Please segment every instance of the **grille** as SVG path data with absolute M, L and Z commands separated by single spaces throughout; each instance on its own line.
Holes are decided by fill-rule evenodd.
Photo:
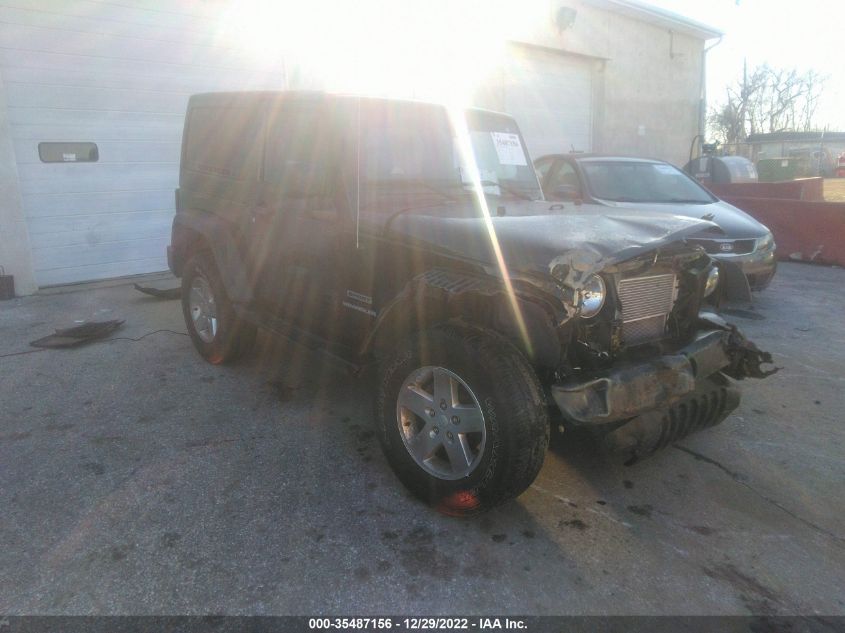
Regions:
M 634 345 L 662 338 L 665 331 L 666 320 L 672 309 L 676 296 L 676 278 L 674 274 L 663 274 L 650 276 L 624 279 L 618 284 L 618 293 L 622 309 L 622 335 L 626 344 Z
M 702 246 L 708 254 L 718 255 L 733 254 L 738 255 L 752 253 L 755 248 L 756 239 L 722 240 L 700 239 L 688 240 L 695 244 Z

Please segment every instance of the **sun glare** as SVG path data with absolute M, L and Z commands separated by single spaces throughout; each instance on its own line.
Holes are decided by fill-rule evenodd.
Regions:
M 283 62 L 286 70 L 286 87 L 427 100 L 459 105 L 469 103 L 475 90 L 500 64 L 506 43 L 528 28 L 536 13 L 521 7 L 516 11 L 477 0 L 452 1 L 434 0 L 424 3 L 370 1 L 313 3 L 246 0 L 231 6 L 221 14 L 218 35 L 260 63 Z
M 476 204 L 482 214 L 500 275 L 504 283 L 511 310 L 521 338 L 529 354 L 533 354 L 531 342 L 524 319 L 498 239 L 474 154 L 469 132 L 463 112 L 458 109 L 451 109 L 450 116 L 455 134 L 455 141 L 462 168 L 471 185 L 476 198 Z
M 489 237 L 501 275 L 505 282 L 512 311 L 520 333 L 530 347 L 523 316 L 510 281 L 474 158 L 468 131 L 461 110 L 472 103 L 475 92 L 495 73 L 499 72 L 508 41 L 525 35 L 538 24 L 544 2 L 533 0 L 521 4 L 516 10 L 477 0 L 431 0 L 427 3 L 366 0 L 312 4 L 247 0 L 231 7 L 221 17 L 219 35 L 262 65 L 283 63 L 286 75 L 284 87 L 294 89 L 316 89 L 365 95 L 418 99 L 442 103 L 449 106 L 456 135 L 456 147 L 476 195 L 476 201 L 485 219 Z

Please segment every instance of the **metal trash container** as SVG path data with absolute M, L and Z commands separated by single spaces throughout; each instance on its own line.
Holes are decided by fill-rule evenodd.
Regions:
M 697 158 L 691 161 L 685 166 L 684 170 L 706 186 L 712 184 L 745 183 L 758 182 L 758 174 L 753 162 L 741 156 L 712 156 L 708 155 Z

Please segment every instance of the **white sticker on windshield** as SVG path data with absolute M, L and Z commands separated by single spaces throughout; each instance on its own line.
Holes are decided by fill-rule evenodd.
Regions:
M 491 132 L 491 136 L 494 143 L 500 164 L 507 165 L 526 166 L 527 163 L 523 149 L 518 135 L 513 133 Z

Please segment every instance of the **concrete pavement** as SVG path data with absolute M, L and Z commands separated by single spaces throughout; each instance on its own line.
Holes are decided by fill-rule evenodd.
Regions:
M 518 499 L 478 519 L 458 520 L 439 516 L 409 496 L 390 472 L 369 426 L 371 405 L 366 383 L 301 347 L 260 337 L 261 354 L 232 367 L 213 367 L 200 360 L 186 335 L 178 302 L 146 298 L 124 283 L 71 289 L 0 303 L 0 612 L 10 614 L 491 614 L 845 614 L 845 494 L 843 407 L 845 403 L 845 270 L 784 263 L 770 289 L 756 296 L 755 306 L 728 317 L 785 369 L 765 381 L 745 381 L 743 405 L 724 424 L 689 438 L 632 468 L 604 460 L 578 437 L 557 436 L 536 484 Z M 126 318 L 115 339 L 72 350 L 34 351 L 27 342 L 81 319 Z

